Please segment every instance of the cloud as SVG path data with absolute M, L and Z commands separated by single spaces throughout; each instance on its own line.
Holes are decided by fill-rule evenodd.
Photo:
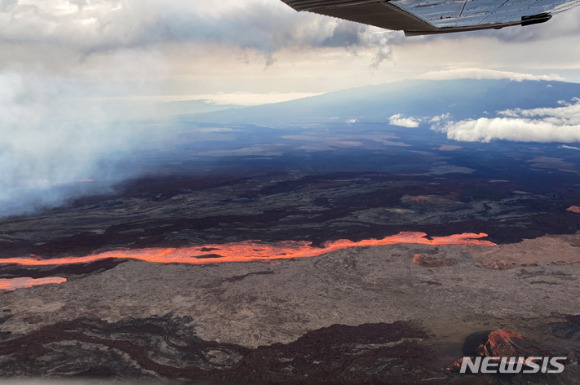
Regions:
M 564 145 L 563 145 L 561 146 L 560 147 L 560 148 L 565 149 L 573 150 L 578 151 L 580 151 L 580 147 Z
M 346 47 L 352 50 L 359 48 L 376 48 L 375 64 L 390 56 L 389 41 L 403 38 L 399 32 L 376 33 L 380 29 L 309 13 L 297 13 L 279 0 L 222 0 L 213 2 L 170 0 L 26 0 L 3 0 L 0 4 L 0 41 L 16 44 L 52 44 L 89 53 L 97 51 L 145 46 L 155 44 L 192 42 L 196 43 L 228 45 L 246 49 L 256 49 L 270 58 L 278 50 L 290 47 Z
M 420 122 L 420 120 L 416 118 L 412 117 L 403 117 L 403 115 L 399 114 L 395 114 L 389 118 L 389 123 L 392 125 L 404 127 L 415 128 L 419 126 Z
M 552 142 L 569 143 L 580 142 L 580 99 L 576 98 L 562 107 L 551 108 L 519 109 L 500 111 L 495 118 L 486 118 L 472 119 L 455 122 L 454 121 L 440 122 L 433 125 L 432 129 L 446 133 L 448 138 L 459 141 L 476 142 L 489 142 L 493 140 L 502 140 L 528 142 Z
M 351 45 L 353 47 L 376 48 L 377 50 L 372 63 L 372 67 L 377 68 L 381 62 L 390 58 L 392 53 L 391 50 L 391 45 L 399 44 L 403 43 L 405 38 L 403 33 L 399 31 L 387 31 L 375 28 L 357 25 L 359 30 L 357 34 L 358 40 L 356 43 Z
M 461 79 L 507 79 L 515 81 L 533 80 L 538 81 L 564 81 L 564 79 L 558 75 L 535 75 L 531 74 L 496 70 L 479 68 L 456 68 L 445 70 L 427 72 L 419 77 L 423 79 L 436 80 Z
M 442 121 L 446 121 L 450 119 L 451 115 L 448 113 L 444 113 L 446 114 L 443 114 L 431 117 L 429 120 L 430 123 L 437 123 Z

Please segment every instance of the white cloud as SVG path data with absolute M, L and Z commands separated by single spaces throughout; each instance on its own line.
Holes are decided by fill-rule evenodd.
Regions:
M 561 147 L 560 145 L 560 148 L 567 149 L 571 150 L 580 151 L 580 147 L 566 145 L 562 145 Z
M 552 108 L 519 109 L 510 110 L 506 110 L 498 112 L 499 115 L 511 117 L 540 118 L 556 125 L 571 125 L 580 124 L 580 98 L 573 98 L 571 103 L 564 102 L 560 101 L 559 104 L 563 105 L 562 107 Z
M 0 10 L 0 42 L 19 44 L 50 44 L 77 50 L 85 54 L 97 51 L 139 47 L 153 44 L 194 42 L 202 44 L 216 44 L 257 50 L 265 54 L 271 63 L 273 53 L 285 47 L 346 47 L 354 51 L 358 48 L 376 48 L 375 65 L 391 55 L 390 40 L 402 40 L 402 34 L 398 32 L 375 33 L 380 29 L 309 13 L 297 13 L 279 0 L 221 0 L 217 2 L 169 0 L 27 0 L 11 1 L 3 0 Z
M 484 118 L 464 120 L 456 122 L 452 121 L 436 124 L 432 128 L 446 133 L 449 139 L 472 142 L 489 142 L 493 140 L 501 140 L 531 142 L 558 142 L 567 143 L 580 142 L 580 99 L 575 99 L 570 103 L 561 107 L 551 108 L 519 109 L 500 111 L 496 118 Z
M 420 119 L 419 119 L 412 117 L 403 117 L 403 115 L 399 114 L 395 114 L 389 118 L 389 123 L 392 125 L 404 127 L 414 128 L 418 127 L 420 123 Z
M 507 79 L 515 81 L 531 80 L 554 81 L 563 81 L 564 79 L 558 75 L 535 75 L 527 73 L 522 73 L 479 68 L 454 68 L 456 69 L 451 69 L 436 71 L 432 71 L 419 76 L 423 79 L 436 80 L 461 79 Z
M 441 121 L 445 121 L 449 120 L 451 116 L 449 113 L 444 113 L 446 114 L 443 114 L 431 117 L 429 120 L 430 123 L 437 123 Z

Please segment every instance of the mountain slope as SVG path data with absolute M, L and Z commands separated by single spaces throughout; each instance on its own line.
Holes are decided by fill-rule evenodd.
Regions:
M 195 115 L 192 120 L 202 122 L 224 123 L 281 124 L 294 124 L 327 121 L 342 121 L 350 119 L 372 122 L 384 121 L 395 114 L 418 116 L 432 116 L 449 113 L 456 119 L 478 117 L 487 112 L 491 113 L 501 110 L 519 108 L 557 107 L 559 100 L 567 101 L 580 96 L 580 84 L 550 81 L 526 81 L 461 79 L 436 81 L 430 80 L 413 80 L 334 92 L 319 96 L 279 103 Z

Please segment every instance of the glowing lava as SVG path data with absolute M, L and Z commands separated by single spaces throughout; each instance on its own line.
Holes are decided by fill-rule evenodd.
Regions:
M 398 234 L 380 239 L 372 239 L 355 242 L 348 240 L 340 240 L 328 242 L 322 247 L 313 247 L 311 242 L 299 241 L 285 241 L 272 244 L 264 244 L 257 241 L 248 241 L 224 244 L 216 244 L 179 248 L 152 248 L 132 250 L 121 250 L 111 251 L 80 257 L 66 257 L 50 259 L 40 259 L 33 256 L 26 258 L 12 258 L 0 259 L 0 263 L 33 266 L 63 265 L 89 263 L 110 258 L 115 259 L 132 259 L 155 263 L 205 264 L 216 263 L 262 261 L 313 257 L 337 250 L 355 247 L 390 245 L 402 243 L 407 244 L 442 245 L 474 245 L 495 246 L 495 243 L 480 239 L 488 236 L 484 233 L 466 233 L 429 239 L 425 233 L 415 232 L 402 232 Z
M 50 277 L 35 279 L 27 277 L 21 277 L 23 278 L 4 279 L 0 279 L 0 290 L 8 290 L 6 291 L 15 290 L 21 288 L 50 284 L 60 284 L 66 282 L 67 280 L 66 278 L 58 277 Z

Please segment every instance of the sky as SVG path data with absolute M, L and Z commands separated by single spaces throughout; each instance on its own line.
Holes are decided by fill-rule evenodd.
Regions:
M 37 82 L 55 82 L 78 90 L 85 98 L 145 101 L 204 99 L 230 104 L 257 104 L 371 84 L 377 84 L 418 77 L 456 77 L 469 72 L 473 76 L 545 76 L 580 82 L 580 50 L 576 49 L 580 32 L 580 8 L 556 15 L 547 24 L 431 37 L 405 37 L 401 32 L 389 31 L 304 12 L 298 13 L 279 0 L 225 0 L 208 2 L 197 0 L 0 0 L 0 75 L 35 76 Z
M 137 123 L 162 114 L 161 102 L 201 100 L 214 105 L 252 105 L 287 100 L 355 87 L 413 79 L 479 78 L 540 79 L 580 82 L 580 7 L 557 15 L 546 24 L 448 35 L 406 38 L 402 32 L 389 31 L 323 16 L 295 11 L 279 0 L 0 0 L 0 194 L 0 207 L 15 209 L 16 202 L 27 207 L 32 200 L 41 205 L 58 204 L 64 198 L 54 190 L 75 181 L 76 190 L 88 189 L 92 179 L 107 179 L 112 183 L 127 176 L 119 172 L 115 160 L 134 150 L 141 140 L 152 140 L 163 135 L 163 128 Z M 480 133 L 483 128 L 529 118 L 512 114 L 485 121 L 451 122 L 439 126 L 449 137 L 485 141 L 495 137 Z M 412 117 L 395 116 L 392 122 L 410 125 L 418 124 Z M 551 111 L 550 120 L 562 111 Z M 567 107 L 577 109 L 579 105 L 575 102 Z M 19 199 L 31 193 L 31 199 Z

